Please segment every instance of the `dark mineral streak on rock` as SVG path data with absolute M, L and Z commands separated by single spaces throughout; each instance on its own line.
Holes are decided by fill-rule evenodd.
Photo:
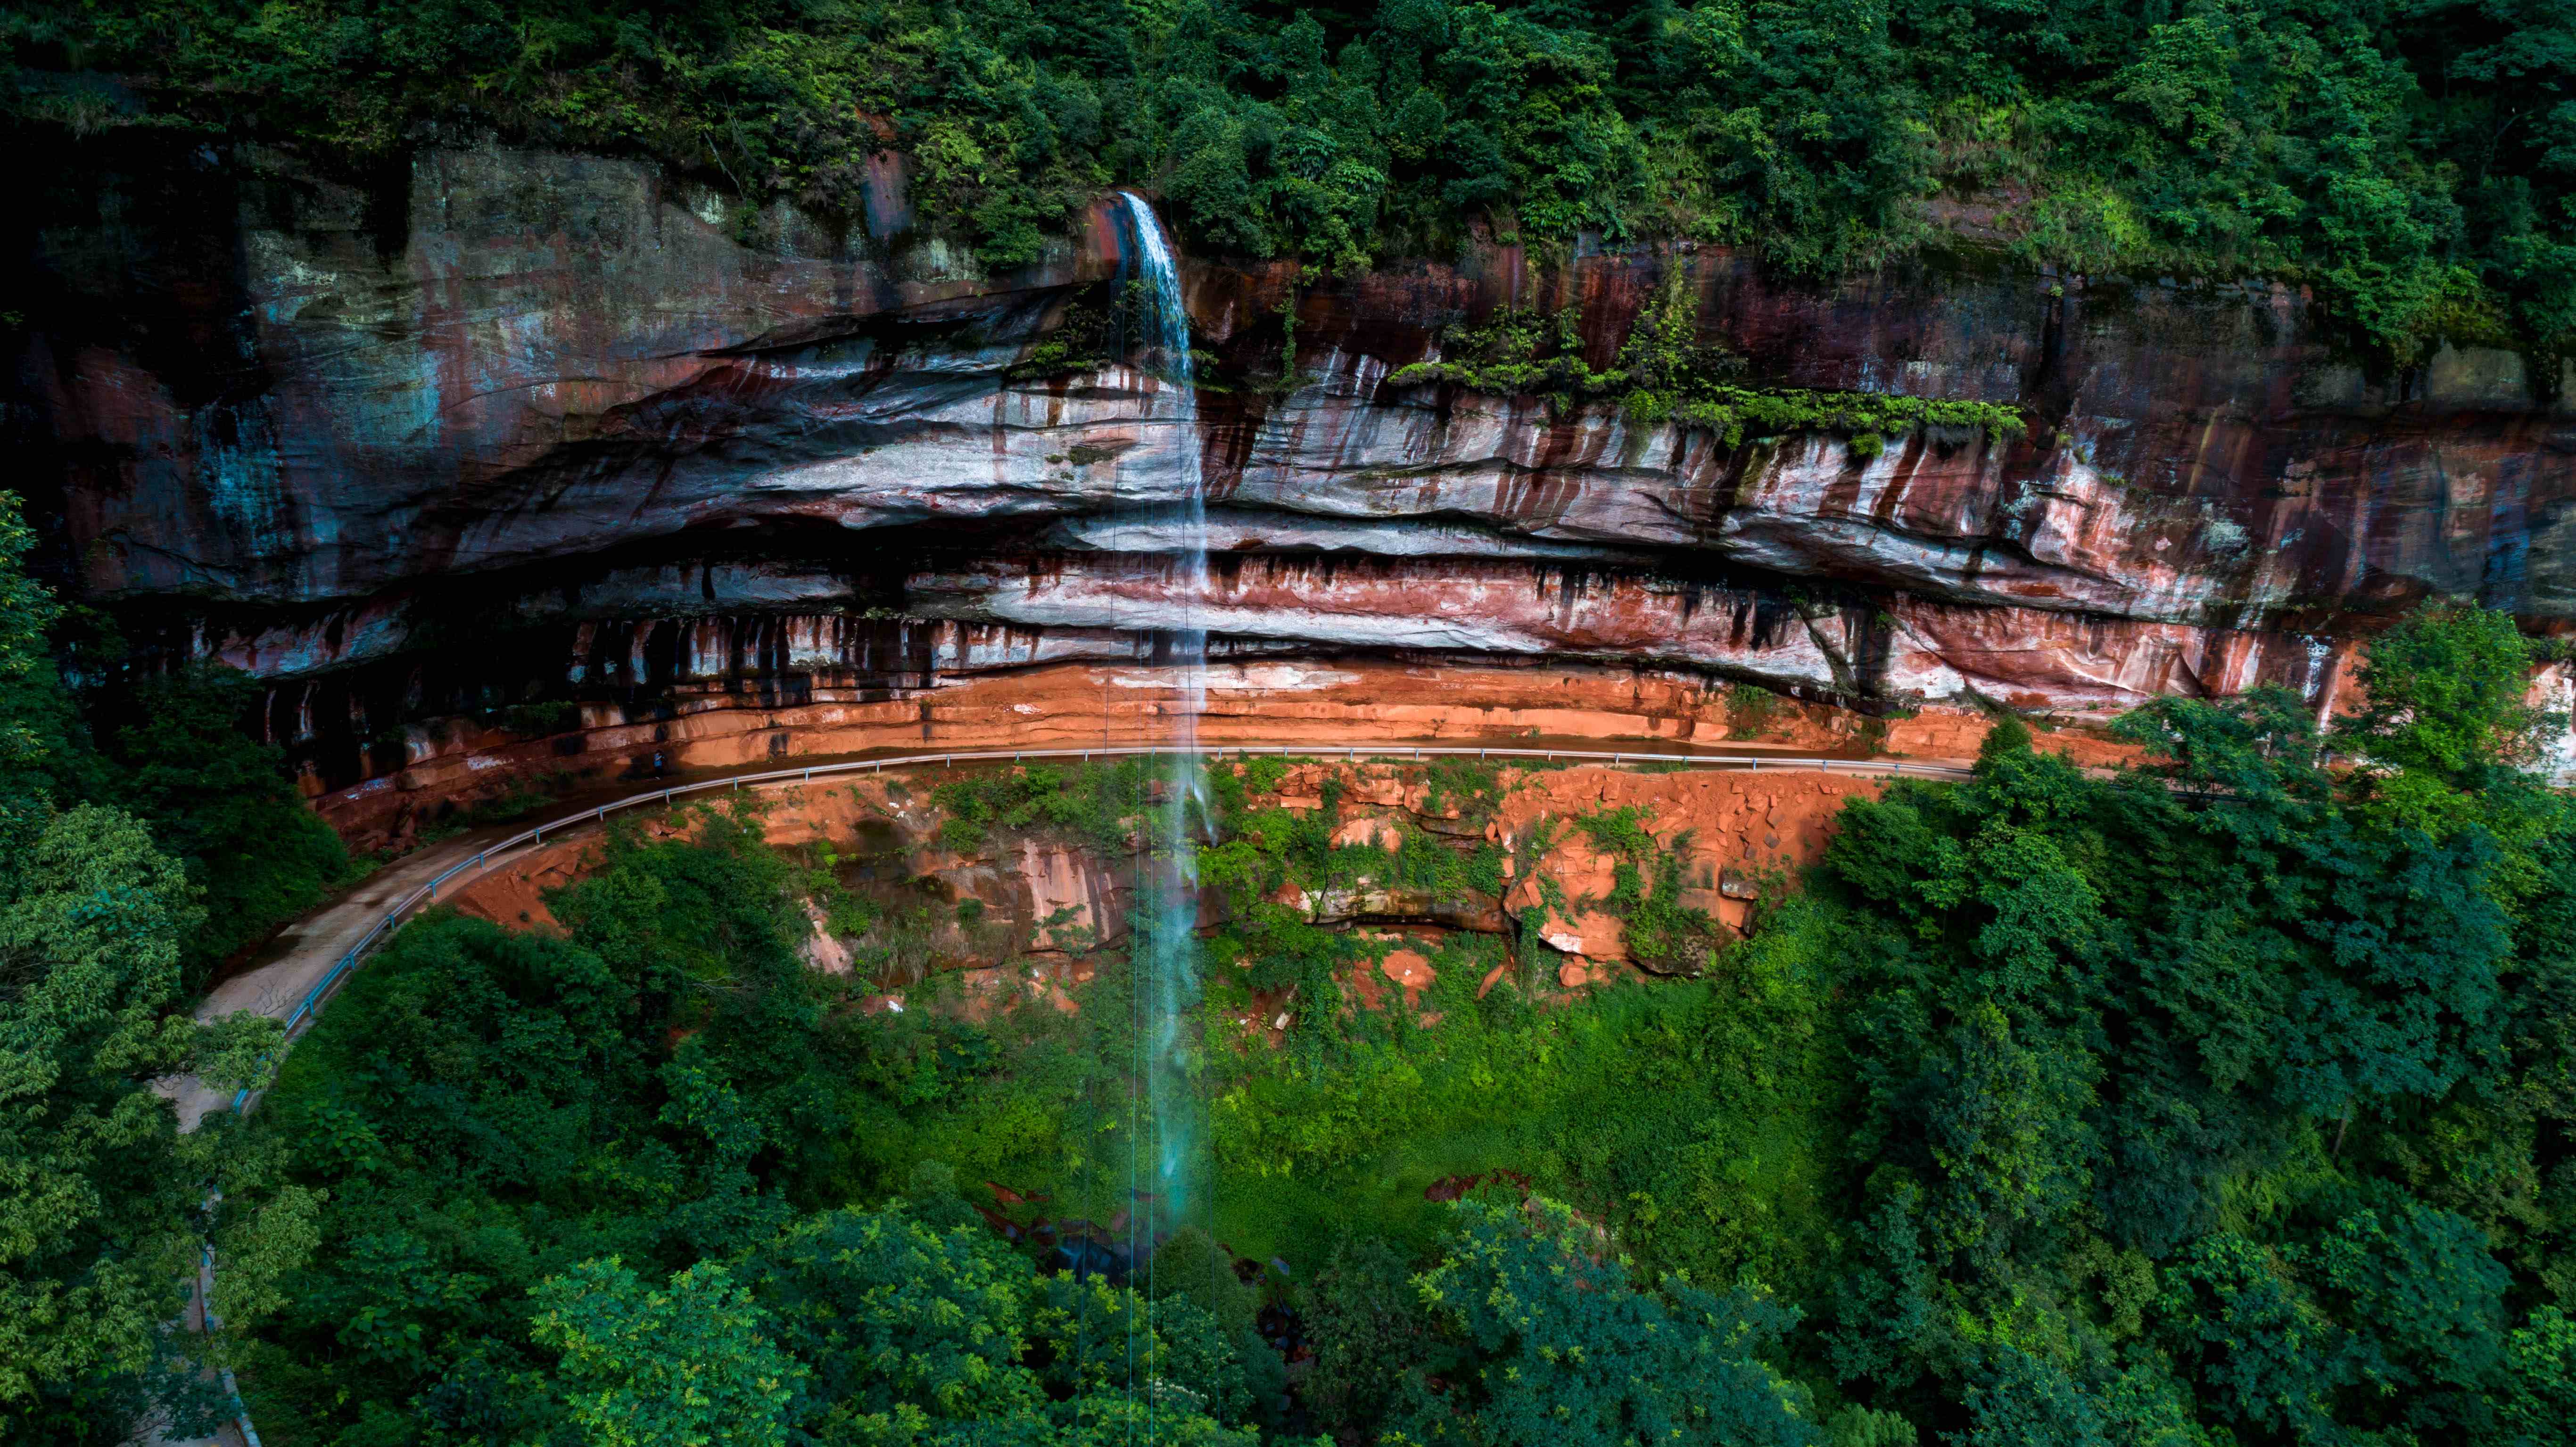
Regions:
M 1119 230 L 1098 206 L 1036 267 L 995 277 L 914 224 L 892 168 L 871 182 L 865 237 L 772 207 L 739 234 L 735 202 L 627 160 L 493 149 L 422 150 L 403 176 L 329 177 L 275 152 L 166 150 L 129 138 L 112 174 L 53 177 L 10 224 L 34 279 L 9 416 L 57 579 L 168 656 L 215 656 L 280 680 L 269 723 L 339 781 L 388 767 L 400 722 L 573 698 L 640 719 L 681 689 L 722 688 L 763 704 L 902 696 L 949 673 L 1152 656 L 1171 619 L 1170 450 L 1202 447 L 1210 508 L 1213 651 L 1622 661 L 1878 707 L 1953 696 L 2072 711 L 2282 681 L 2325 701 L 2354 635 L 2426 593 L 2472 593 L 2547 630 L 2576 619 L 2576 365 L 2449 345 L 2391 376 L 2340 354 L 2303 295 L 2279 285 L 2176 286 L 2020 271 L 1983 257 L 1931 258 L 1820 285 L 1789 282 L 1730 249 L 1598 251 L 1539 266 L 1514 247 L 1324 279 L 1286 265 L 1187 267 L 1195 330 L 1215 358 L 1192 437 L 1144 414 L 1159 380 L 1126 366 L 1031 376 L 1026 364 L 1073 310 L 1117 305 Z M 1813 433 L 1743 441 L 1388 378 L 1431 352 L 1444 326 L 1506 306 L 1580 306 L 1586 360 L 1610 367 L 1633 317 L 1675 266 L 1698 304 L 1698 339 L 1744 356 L 1747 384 L 1893 392 L 2019 404 L 2031 427 L 2016 438 L 1923 427 L 1868 457 Z M 1280 303 L 1294 291 L 1294 365 L 1282 367 Z

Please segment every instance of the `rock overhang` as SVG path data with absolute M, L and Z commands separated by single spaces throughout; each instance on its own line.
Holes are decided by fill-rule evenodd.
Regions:
M 2576 377 L 2552 387 L 2519 357 L 2445 345 L 2420 367 L 2378 374 L 2339 353 L 2293 288 L 2146 284 L 1930 260 L 1818 285 L 1787 283 L 1727 249 L 1590 249 L 1550 262 L 1511 247 L 1343 278 L 1189 261 L 1183 278 L 1215 368 L 1189 428 L 1152 413 L 1161 378 L 1118 364 L 1027 376 L 1036 345 L 1117 287 L 1124 237 L 1099 205 L 1036 268 L 996 277 L 914 230 L 839 234 L 782 210 L 737 229 L 700 193 L 629 160 L 483 148 L 417 156 L 399 246 L 357 230 L 358 200 L 273 153 L 234 158 L 267 200 L 236 215 L 154 220 L 234 242 L 230 274 L 162 277 L 167 295 L 235 306 L 192 361 L 134 341 L 139 291 L 104 319 L 52 307 L 21 372 L 64 475 L 59 537 L 89 596 L 156 622 L 156 637 L 278 680 L 280 713 L 462 705 L 479 666 L 512 691 L 590 692 L 724 680 L 753 694 L 931 686 L 942 673 L 1154 655 L 1188 602 L 1234 654 L 1397 654 L 1635 664 L 1894 708 L 1942 698 L 2098 715 L 2153 695 L 2285 682 L 2330 708 L 2357 638 L 2415 596 L 2468 593 L 2552 629 L 2576 600 Z M 2022 435 L 1921 426 L 1873 452 L 1822 432 L 1743 442 L 1589 407 L 1391 382 L 1454 322 L 1505 305 L 1578 309 L 1585 349 L 1606 366 L 1631 318 L 1677 275 L 1703 342 L 1732 348 L 1764 384 L 1949 396 L 2021 407 Z M 1202 456 L 1218 555 L 1209 598 L 1177 599 L 1168 567 L 1178 449 Z M 129 269 L 184 272 L 198 253 L 130 247 Z M 63 259 L 118 245 L 105 233 L 59 243 Z

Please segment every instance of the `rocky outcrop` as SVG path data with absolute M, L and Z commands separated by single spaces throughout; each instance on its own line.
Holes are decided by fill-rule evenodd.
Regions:
M 129 167 L 81 193 L 94 212 L 39 217 L 28 243 L 42 282 L 18 369 L 21 430 L 61 490 L 40 500 L 65 580 L 172 653 L 217 657 L 279 680 L 270 728 L 303 752 L 324 792 L 422 765 L 424 736 L 539 702 L 577 705 L 589 754 L 606 729 L 666 726 L 718 692 L 736 709 L 794 712 L 836 698 L 929 709 L 942 681 L 1050 664 L 1167 659 L 1174 630 L 1208 628 L 1214 656 L 1616 662 L 1882 709 L 1949 700 L 2094 714 L 2152 695 L 2285 683 L 2327 708 L 2372 620 L 2425 593 L 2474 594 L 2549 630 L 2576 618 L 2576 362 L 2550 377 L 2510 352 L 2444 347 L 2423 366 L 2380 374 L 2345 354 L 2295 290 L 2010 272 L 1953 258 L 1808 286 L 1727 249 L 1599 251 L 1545 261 L 1508 247 L 1346 278 L 1193 263 L 1185 273 L 1210 385 L 1188 409 L 1099 332 L 1133 242 L 1107 203 L 1090 209 L 1040 266 L 997 277 L 911 224 L 889 170 L 858 225 L 836 230 L 779 209 L 741 220 L 729 199 L 627 160 L 477 149 L 425 152 L 369 190 L 267 153 Z M 1750 384 L 1884 391 L 2015 404 L 2030 424 L 2018 437 L 1918 428 L 1871 456 L 1826 433 L 1729 444 L 1710 432 L 1390 380 L 1455 322 L 1506 306 L 1577 308 L 1593 364 L 1608 366 L 1637 310 L 1676 272 L 1697 309 L 1699 341 L 1741 354 Z M 1173 586 L 1184 457 L 1203 458 L 1216 567 L 1204 596 Z
M 1751 930 L 1759 892 L 1821 858 L 1847 798 L 1877 796 L 1886 781 L 1807 769 L 1640 771 L 1602 767 L 1482 769 L 1486 799 L 1465 819 L 1458 794 L 1437 795 L 1423 765 L 1318 760 L 1294 764 L 1246 803 L 1307 814 L 1333 804 L 1336 882 L 1311 890 L 1291 882 L 1273 899 L 1314 924 L 1377 943 L 1347 977 L 1351 1000 L 1368 1008 L 1418 1003 L 1435 976 L 1430 958 L 1405 944 L 1460 933 L 1504 937 L 1507 956 L 1532 966 L 1522 976 L 1539 987 L 1585 988 L 1648 972 L 1700 969 L 1705 952 L 1652 965 L 1634 960 L 1627 939 L 1629 904 L 1617 899 L 1620 858 L 1602 850 L 1575 821 L 1625 812 L 1648 840 L 1647 891 L 1675 887 L 1670 904 L 1703 919 L 1702 945 L 1720 945 Z M 997 829 L 968 852 L 945 846 L 933 793 L 952 771 L 900 771 L 765 791 L 757 815 L 769 842 L 832 865 L 842 885 L 877 906 L 863 935 L 834 936 L 820 907 L 809 902 L 808 963 L 833 973 L 863 968 L 877 984 L 900 990 L 932 970 L 961 970 L 971 1000 L 1020 994 L 1073 1010 L 1066 987 L 1092 978 L 1094 953 L 1123 941 L 1141 862 L 1042 825 Z M 603 855 L 597 831 L 577 826 L 454 889 L 448 907 L 515 929 L 558 929 L 546 896 L 597 869 Z M 1373 876 L 1368 850 L 1393 853 L 1426 834 L 1436 849 L 1501 855 L 1502 889 L 1397 887 Z M 692 821 L 647 810 L 631 824 L 656 838 L 685 834 Z M 1225 895 L 1209 889 L 1200 903 L 1201 921 L 1221 931 L 1230 921 Z
M 1509 667 L 1355 658 L 1330 661 L 1219 662 L 1206 667 L 1186 694 L 1180 670 L 1140 660 L 1114 665 L 1063 664 L 946 677 L 923 690 L 817 687 L 799 697 L 737 693 L 720 686 L 676 689 L 636 720 L 615 703 L 586 704 L 571 723 L 523 733 L 457 719 L 406 730 L 387 771 L 315 798 L 324 819 L 367 848 L 402 841 L 457 814 L 459 801 L 551 789 L 631 788 L 660 770 L 682 773 L 891 752 L 1152 745 L 1169 739 L 1169 711 L 1190 703 L 1203 744 L 1326 747 L 1401 740 L 1504 747 L 1616 747 L 1619 741 L 1741 752 L 1766 750 L 1847 757 L 1880 752 L 1945 759 L 1973 755 L 1986 723 L 1980 716 L 1939 709 L 1887 722 L 1824 705 L 1792 705 L 1687 675 L 1570 663 Z M 324 697 L 319 681 L 295 688 L 295 696 Z

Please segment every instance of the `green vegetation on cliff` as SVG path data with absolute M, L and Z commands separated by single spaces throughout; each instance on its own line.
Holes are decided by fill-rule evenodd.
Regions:
M 332 0 L 254 6 L 241 0 L 39 0 L 0 19 L 16 64 L 12 109 L 21 122 L 87 131 L 132 124 L 306 142 L 362 159 L 491 124 L 535 142 L 644 149 L 719 179 L 754 209 L 777 197 L 855 218 L 873 153 L 907 156 L 917 205 L 1002 267 L 1031 262 L 1077 201 L 1114 182 L 1159 190 L 1203 249 L 1337 269 L 1452 250 L 1470 226 L 1549 247 L 1579 234 L 1757 244 L 1794 269 L 1827 272 L 1911 246 L 1950 224 L 1936 206 L 1962 202 L 2017 256 L 2078 271 L 2282 276 L 2318 286 L 2362 337 L 2402 349 L 2433 333 L 2561 338 L 2576 320 L 2576 15 L 2556 0 L 2059 0 L 1748 0 L 1283 5 L 1234 1 L 810 0 L 616 7 L 585 0 Z
M 2003 404 L 1880 393 L 1742 387 L 1725 380 L 1742 370 L 1742 358 L 1695 343 L 1696 317 L 1681 274 L 1674 270 L 1634 320 L 1613 368 L 1596 371 L 1586 363 L 1577 307 L 1548 318 L 1517 309 L 1453 329 L 1443 340 L 1442 358 L 1401 367 L 1387 379 L 1397 387 L 1446 382 L 1486 394 L 1536 396 L 1558 410 L 1605 398 L 1635 420 L 1708 429 L 1733 450 L 1746 439 L 1810 431 L 1839 433 L 1864 458 L 1878 455 L 1888 439 L 1926 425 L 1977 431 L 1998 442 L 2028 427 L 2019 409 Z

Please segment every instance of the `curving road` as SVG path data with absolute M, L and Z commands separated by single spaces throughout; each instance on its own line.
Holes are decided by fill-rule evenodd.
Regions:
M 600 829 L 608 813 L 704 792 L 788 787 L 851 774 L 993 762 L 1102 759 L 1172 752 L 1146 745 L 1082 749 L 972 750 L 843 759 L 786 769 L 722 772 L 599 802 L 562 806 L 534 825 L 486 827 L 426 846 L 386 866 L 341 896 L 283 929 L 251 963 L 213 986 L 195 1011 L 201 1022 L 247 1009 L 286 1022 L 290 1041 L 309 1026 L 341 983 L 404 919 L 543 840 Z M 1623 751 L 1389 743 L 1331 749 L 1302 744 L 1204 746 L 1196 750 L 1212 759 L 1265 755 L 1312 758 L 1540 760 L 1618 765 L 1677 764 L 1716 769 L 1818 769 L 1875 776 L 1967 778 L 1967 762 L 1834 759 L 1776 753 L 1696 753 L 1679 750 Z M 248 1093 L 217 1090 L 191 1075 L 158 1081 L 155 1088 L 175 1102 L 181 1131 L 193 1131 L 211 1112 L 253 1104 Z M 215 1436 L 182 1441 L 147 1433 L 148 1447 L 259 1447 L 246 1413 Z M 211 1257 L 201 1273 L 186 1325 L 201 1331 L 213 1267 Z
M 607 814 L 705 792 L 787 787 L 852 774 L 989 762 L 1104 759 L 1171 752 L 1147 745 L 1082 749 L 968 750 L 851 759 L 790 768 L 726 772 L 635 792 L 610 800 L 558 809 L 535 825 L 486 827 L 422 848 L 383 868 L 347 893 L 285 928 L 246 969 L 218 981 L 196 1009 L 200 1021 L 246 1010 L 287 1021 L 290 1038 L 301 1033 L 351 970 L 405 918 L 547 838 L 600 827 Z M 1818 769 L 1876 776 L 1967 777 L 1966 761 L 1855 760 L 1768 753 L 1693 753 L 1674 751 L 1513 748 L 1391 743 L 1328 749 L 1306 744 L 1205 745 L 1197 751 L 1213 759 L 1261 754 L 1317 758 L 1427 759 L 1445 757 L 1632 765 L 1676 763 L 1715 769 Z M 181 1130 L 192 1130 L 210 1112 L 248 1101 L 187 1076 L 162 1082 L 160 1089 L 178 1105 Z

